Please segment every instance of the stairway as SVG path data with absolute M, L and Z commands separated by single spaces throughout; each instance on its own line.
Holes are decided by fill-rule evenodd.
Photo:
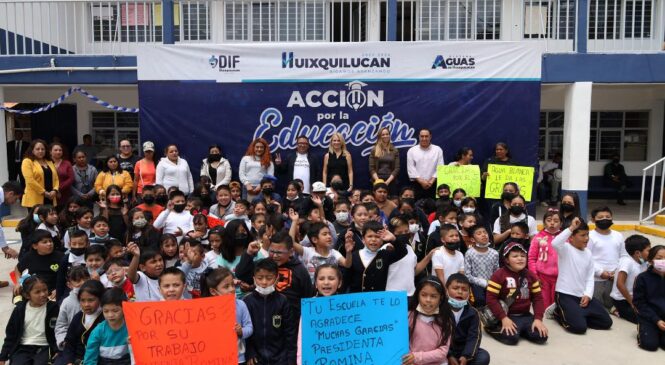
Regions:
M 636 230 L 642 233 L 656 236 L 665 238 L 665 215 L 658 215 L 654 217 L 653 224 L 648 224 L 636 225 Z

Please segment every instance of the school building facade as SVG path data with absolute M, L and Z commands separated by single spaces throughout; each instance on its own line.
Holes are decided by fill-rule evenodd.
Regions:
M 79 86 L 102 100 L 124 107 L 138 107 L 136 50 L 147 44 L 267 42 L 330 42 L 332 47 L 343 42 L 391 41 L 404 42 L 423 41 L 536 42 L 543 43 L 539 159 L 544 160 L 556 152 L 564 152 L 563 189 L 577 191 L 583 197 L 606 194 L 609 189 L 602 184 L 603 167 L 614 153 L 618 152 L 629 176 L 634 177 L 633 196 L 640 195 L 642 169 L 664 156 L 665 86 L 665 14 L 662 0 L 263 0 L 142 0 L 120 1 L 50 0 L 0 0 L 0 103 L 18 109 L 32 109 L 56 99 L 72 86 Z M 7 126 L 0 129 L 0 140 L 13 140 L 14 131 L 22 130 L 25 139 L 38 137 L 50 140 L 56 136 L 71 148 L 80 142 L 84 134 L 92 134 L 95 142 L 103 147 L 100 158 L 114 152 L 119 139 L 128 138 L 137 146 L 140 139 L 138 114 L 112 111 L 92 102 L 82 95 L 75 93 L 49 112 L 27 115 L 0 112 Z M 0 180 L 7 175 L 6 150 L 0 147 Z

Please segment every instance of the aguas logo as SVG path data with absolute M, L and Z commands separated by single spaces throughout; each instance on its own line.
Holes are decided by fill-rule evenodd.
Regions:
M 217 68 L 221 72 L 239 72 L 240 70 L 238 66 L 240 62 L 240 55 L 211 55 L 208 62 L 212 69 Z
M 445 69 L 475 69 L 476 61 L 474 57 L 466 56 L 455 56 L 445 57 L 442 55 L 437 55 L 433 63 L 431 68 L 434 69 L 440 68 Z

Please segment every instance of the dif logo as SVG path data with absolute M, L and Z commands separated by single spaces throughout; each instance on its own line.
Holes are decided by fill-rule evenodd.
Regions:
M 208 60 L 209 64 L 213 69 L 217 67 L 220 72 L 240 72 L 238 66 L 240 62 L 240 55 L 212 55 Z

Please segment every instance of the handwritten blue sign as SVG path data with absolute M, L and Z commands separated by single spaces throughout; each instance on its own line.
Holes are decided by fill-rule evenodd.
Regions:
M 407 297 L 405 292 L 373 292 L 302 299 L 302 365 L 338 365 L 342 364 L 389 365 L 401 364 L 401 358 L 409 352 L 408 335 Z

